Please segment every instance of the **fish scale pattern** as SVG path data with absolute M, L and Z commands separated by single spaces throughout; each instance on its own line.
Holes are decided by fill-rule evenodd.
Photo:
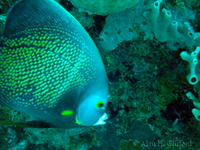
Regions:
M 90 55 L 85 50 L 85 45 L 81 43 L 79 38 L 73 33 L 68 32 L 60 28 L 52 28 L 45 27 L 41 28 L 33 28 L 16 33 L 9 38 L 5 38 L 1 44 L 0 51 L 1 51 L 0 56 L 1 63 L 0 64 L 0 88 L 1 96 L 0 101 L 5 104 L 8 103 L 12 103 L 16 105 L 26 107 L 33 106 L 37 109 L 46 107 L 50 108 L 54 107 L 62 96 L 64 94 L 70 90 L 75 88 L 84 86 L 95 77 L 95 70 L 92 64 L 94 61 Z

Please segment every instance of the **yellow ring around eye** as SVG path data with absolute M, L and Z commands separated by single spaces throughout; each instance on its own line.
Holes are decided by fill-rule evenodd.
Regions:
M 104 102 L 102 101 L 98 101 L 96 104 L 96 108 L 100 109 L 101 108 L 104 106 Z

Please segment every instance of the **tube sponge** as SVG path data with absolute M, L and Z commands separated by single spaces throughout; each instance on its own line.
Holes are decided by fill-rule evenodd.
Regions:
M 189 54 L 185 51 L 181 52 L 180 57 L 181 55 L 181 58 L 189 63 L 190 69 L 190 74 L 187 75 L 187 79 L 190 84 L 193 85 L 197 84 L 199 82 L 200 78 L 200 72 L 197 70 L 199 70 L 199 66 L 196 65 L 199 65 L 198 60 L 198 55 L 200 51 L 200 47 L 197 47 L 195 51 L 190 54 Z
M 171 13 L 171 10 L 168 10 L 164 8 L 160 10 L 160 8 L 161 0 L 157 0 L 150 6 L 150 10 L 143 13 L 143 15 L 146 19 L 151 29 L 151 30 L 155 36 L 155 38 L 161 42 L 167 42 L 167 44 L 171 49 L 175 50 L 178 48 L 183 48 L 186 46 L 189 48 L 193 48 L 194 45 L 195 47 L 196 41 L 197 33 L 195 33 L 193 29 L 190 25 L 188 21 L 185 21 L 183 22 L 179 20 L 177 21 L 175 17 L 173 17 L 173 13 Z M 184 11 L 189 13 L 190 11 L 186 9 Z M 179 9 L 175 10 L 178 11 L 178 10 Z M 183 15 L 185 15 L 184 12 Z
M 192 111 L 193 114 L 198 121 L 200 121 L 200 100 L 195 97 L 191 92 L 187 92 L 189 93 L 186 93 L 186 95 L 189 99 L 193 101 L 193 103 L 196 108 L 193 108 Z
M 100 34 L 98 45 L 101 49 L 108 50 L 108 51 L 113 50 L 122 42 L 127 41 L 135 40 L 139 40 L 143 39 L 144 41 L 148 39 L 152 40 L 155 37 L 158 41 L 162 42 L 166 42 L 166 46 L 173 50 L 177 50 L 179 48 L 183 48 L 187 47 L 188 49 L 192 49 L 200 44 L 200 33 L 194 31 L 192 27 L 188 21 L 194 19 L 194 13 L 190 10 L 186 8 L 172 7 L 172 9 L 168 10 L 166 8 L 160 9 L 161 0 L 153 1 L 155 0 L 141 0 L 134 9 L 128 10 L 115 14 L 111 14 L 106 17 L 106 22 Z

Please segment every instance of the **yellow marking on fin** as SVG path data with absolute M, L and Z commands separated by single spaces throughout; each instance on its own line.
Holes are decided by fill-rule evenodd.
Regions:
M 81 125 L 82 125 L 82 121 L 81 123 L 77 118 L 76 116 L 76 120 L 75 118 L 76 122 L 76 124 Z
M 61 115 L 73 115 L 75 113 L 71 110 L 65 110 L 61 112 Z

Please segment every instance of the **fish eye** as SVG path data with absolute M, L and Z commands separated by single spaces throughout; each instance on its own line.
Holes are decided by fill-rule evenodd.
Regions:
M 101 108 L 104 106 L 104 102 L 102 101 L 98 101 L 96 104 L 96 108 L 100 109 Z

